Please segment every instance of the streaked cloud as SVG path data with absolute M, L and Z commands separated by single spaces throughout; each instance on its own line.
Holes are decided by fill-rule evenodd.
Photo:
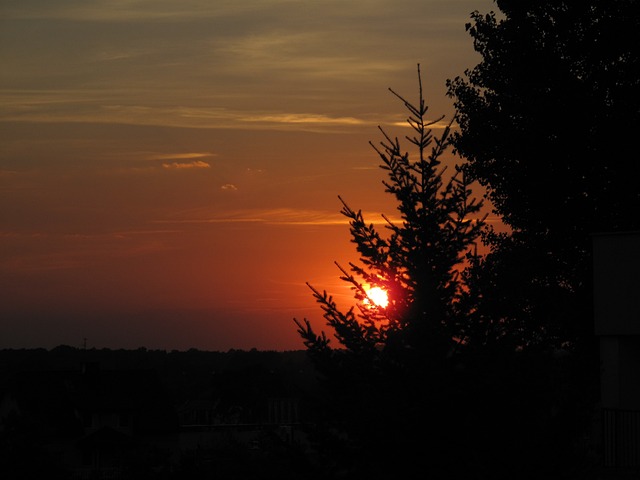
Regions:
M 33 98 L 27 99 L 21 94 L 24 104 L 10 98 L 10 93 L 0 91 L 0 99 L 8 100 L 0 110 L 0 120 L 9 121 L 52 122 L 115 123 L 127 125 L 151 125 L 175 127 L 200 128 L 270 129 L 279 130 L 309 130 L 338 127 L 350 127 L 375 126 L 385 119 L 370 120 L 352 117 L 334 117 L 322 114 L 290 112 L 270 112 L 231 110 L 214 107 L 157 107 L 133 105 L 97 105 L 92 107 L 77 102 L 77 98 L 72 92 L 68 92 L 69 104 L 64 101 L 62 92 L 56 92 L 48 99 L 46 93 L 39 93 Z
M 303 123 L 310 124 L 333 125 L 356 125 L 371 124 L 363 120 L 352 117 L 335 117 L 333 118 L 325 115 L 313 114 L 307 114 L 285 113 L 283 114 L 264 114 L 245 118 L 244 121 L 250 122 L 279 123 L 285 123 L 296 124 Z
M 39 99 L 33 98 L 18 106 L 15 101 L 9 100 L 0 110 L 0 121 L 111 123 L 127 125 L 142 125 L 187 128 L 256 130 L 255 129 L 271 130 L 327 132 L 332 133 L 369 129 L 378 125 L 408 127 L 406 121 L 394 114 L 370 114 L 365 117 L 337 116 L 307 112 L 268 112 L 235 110 L 213 107 L 157 107 L 128 105 L 98 105 L 90 108 L 85 104 L 74 103 L 70 104 L 60 98 L 60 92 L 56 92 L 53 99 L 48 100 L 39 95 Z M 435 124 L 430 128 L 436 129 L 443 128 L 447 123 L 443 121 Z M 0 91 L 0 100 L 7 97 L 8 93 Z M 74 95 L 69 93 L 70 101 L 77 101 Z M 190 155 L 213 156 L 214 154 L 196 154 Z
M 307 209 L 285 208 L 274 208 L 270 209 L 250 209 L 210 213 L 205 210 L 182 211 L 172 219 L 157 220 L 152 223 L 161 224 L 218 224 L 259 223 L 269 225 L 308 226 L 321 226 L 348 225 L 349 219 L 337 211 L 331 211 Z M 395 214 L 387 214 L 383 212 L 363 211 L 363 217 L 366 223 L 382 227 L 388 225 L 387 219 L 395 224 L 402 224 L 402 219 Z M 498 217 L 490 216 L 485 220 L 489 223 L 499 222 Z M 235 186 L 230 186 L 232 190 Z
M 193 169 L 210 168 L 210 165 L 208 163 L 201 161 L 194 161 L 190 162 L 182 162 L 164 163 L 162 164 L 163 168 L 168 169 L 175 169 L 179 170 L 186 169 Z
M 189 153 L 176 153 L 156 154 L 150 155 L 147 159 L 154 160 L 186 160 L 197 159 L 216 156 L 215 154 L 208 152 L 202 152 L 204 153 L 196 152 Z
M 54 233 L 46 231 L 0 231 L 0 241 L 18 243 L 24 246 L 21 252 L 10 256 L 0 255 L 0 271 L 11 273 L 27 274 L 36 272 L 62 270 L 84 269 L 108 262 L 116 258 L 126 258 L 157 254 L 176 249 L 168 242 L 160 240 L 170 238 L 180 231 L 175 229 L 164 229 L 150 228 L 146 230 L 117 230 L 101 233 Z M 50 249 L 33 248 L 38 244 L 46 244 Z
M 181 212 L 179 218 L 155 221 L 155 223 L 165 224 L 200 224 L 215 223 L 219 224 L 230 223 L 259 223 L 272 225 L 307 226 L 320 226 L 345 225 L 349 223 L 347 218 L 338 212 L 332 212 L 320 210 L 287 208 L 275 208 L 271 209 L 249 209 L 210 214 L 204 211 Z M 379 213 L 363 213 L 367 222 L 376 225 L 388 224 Z
M 278 5 L 297 3 L 297 0 L 264 0 L 260 2 L 250 1 L 218 0 L 214 2 L 203 0 L 182 0 L 178 2 L 170 0 L 59 0 L 54 3 L 46 0 L 27 2 L 10 2 L 3 13 L 7 18 L 16 19 L 52 19 L 78 21 L 105 22 L 114 22 L 151 21 L 156 20 L 172 22 L 181 22 L 206 17 L 212 18 L 219 17 L 223 18 L 245 12 L 272 8 Z
M 0 178 L 7 178 L 12 177 L 18 174 L 19 172 L 15 170 L 9 170 L 0 168 Z
M 415 63 L 424 63 L 425 81 L 436 105 L 434 116 L 451 107 L 442 95 L 445 79 L 464 70 L 471 62 L 454 65 L 453 60 L 475 55 L 463 25 L 472 11 L 491 0 L 373 0 L 306 2 L 294 0 L 136 0 L 32 0 L 27 2 L 4 0 L 2 17 L 3 37 L 0 59 L 4 67 L 0 79 L 0 119 L 7 121 L 90 122 L 204 128 L 222 128 L 333 131 L 394 123 L 391 112 L 397 112 L 397 102 L 385 101 L 386 87 L 414 86 Z M 398 35 L 398 25 L 414 33 Z M 462 56 L 458 50 L 466 43 L 467 53 Z

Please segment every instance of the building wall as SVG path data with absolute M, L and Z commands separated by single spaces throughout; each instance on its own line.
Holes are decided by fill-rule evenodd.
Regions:
M 600 336 L 601 365 L 601 399 L 603 408 L 630 410 L 640 410 L 640 336 Z
M 594 299 L 595 331 L 596 335 L 640 335 L 640 232 L 601 234 L 593 236 L 594 278 Z
M 600 341 L 603 460 L 606 467 L 640 468 L 640 231 L 627 233 L 601 234 L 593 236 L 594 327 Z

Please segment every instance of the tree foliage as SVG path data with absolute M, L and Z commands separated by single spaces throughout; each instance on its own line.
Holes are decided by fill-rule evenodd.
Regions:
M 412 147 L 412 152 L 405 151 L 400 140 L 381 129 L 382 140 L 372 145 L 387 176 L 382 186 L 397 202 L 398 220 L 383 215 L 383 229 L 366 221 L 361 210 L 354 210 L 340 197 L 343 215 L 349 219 L 352 240 L 360 257 L 359 263 L 351 262 L 346 269 L 337 263 L 342 280 L 350 284 L 357 305 L 344 312 L 327 292 L 309 285 L 338 344 L 335 348 L 326 333 L 317 334 L 308 320 L 296 321 L 299 333 L 325 379 L 331 396 L 326 408 L 329 413 L 331 428 L 346 432 L 349 468 L 370 479 L 413 472 L 415 458 L 423 456 L 447 469 L 456 449 L 452 447 L 456 420 L 443 409 L 456 394 L 454 378 L 450 373 L 469 332 L 465 278 L 461 273 L 465 258 L 473 253 L 473 246 L 485 223 L 481 216 L 482 202 L 474 199 L 465 173 L 456 166 L 449 172 L 442 159 L 450 145 L 451 123 L 441 123 L 443 118 L 427 120 L 428 108 L 423 96 L 420 69 L 418 65 L 419 98 L 415 104 L 390 89 L 409 112 L 408 122 L 412 133 L 404 138 Z M 440 437 L 438 443 L 425 457 L 422 444 L 414 440 L 416 428 Z M 388 292 L 389 302 L 386 307 L 376 306 L 368 293 L 367 287 L 380 287 Z M 340 444 L 340 440 L 332 436 L 331 445 Z M 401 462 L 392 459 L 411 458 Z M 437 136 L 432 131 L 442 128 Z
M 590 304 L 591 280 L 591 233 L 640 228 L 640 192 L 634 172 L 638 169 L 637 156 L 632 155 L 640 116 L 640 60 L 636 33 L 640 27 L 640 3 L 632 0 L 498 0 L 497 4 L 503 15 L 472 13 L 472 22 L 466 26 L 483 61 L 448 83 L 449 95 L 454 97 L 460 128 L 451 138 L 456 151 L 468 161 L 463 169 L 486 188 L 487 195 L 501 219 L 511 228 L 510 234 L 489 234 L 485 239 L 492 247 L 492 253 L 477 264 L 482 279 L 484 322 L 508 326 L 497 335 L 510 336 L 514 343 L 566 345 L 591 334 Z
M 442 118 L 427 120 L 428 107 L 423 96 L 420 70 L 418 66 L 419 99 L 416 105 L 390 89 L 409 112 L 408 123 L 413 132 L 405 138 L 415 149 L 415 158 L 404 150 L 399 139 L 388 134 L 380 127 L 384 139 L 377 144 L 371 143 L 382 162 L 381 167 L 388 176 L 383 182 L 385 192 L 391 194 L 397 202 L 399 220 L 395 221 L 384 215 L 386 236 L 373 224 L 365 221 L 361 210 L 355 211 L 340 197 L 343 206 L 341 213 L 349 219 L 352 240 L 360 256 L 360 263 L 349 263 L 348 269 L 339 266 L 341 279 L 350 284 L 358 305 L 343 313 L 329 294 L 310 286 L 342 348 L 353 354 L 374 356 L 381 352 L 394 355 L 404 350 L 421 351 L 434 358 L 449 355 L 464 339 L 466 314 L 463 310 L 464 281 L 460 273 L 462 262 L 482 230 L 484 223 L 479 214 L 483 203 L 474 199 L 465 173 L 457 165 L 450 176 L 441 159 L 450 144 L 451 123 L 441 125 Z M 331 350 L 326 334 L 317 335 L 307 320 L 298 324 L 300 333 L 309 349 L 319 354 Z M 366 293 L 369 286 L 382 288 L 389 294 L 389 304 L 385 307 L 376 306 Z M 434 136 L 432 129 L 443 126 L 440 136 Z
M 640 193 L 622 165 L 637 165 L 637 160 L 629 161 L 630 134 L 637 127 L 639 113 L 640 61 L 636 36 L 640 23 L 640 5 L 634 1 L 563 0 L 525 1 L 504 0 L 496 2 L 505 15 L 499 22 L 494 13 L 484 16 L 477 12 L 472 15 L 474 23 L 466 26 L 483 61 L 466 73 L 466 80 L 459 77 L 449 82 L 449 92 L 456 100 L 460 131 L 454 137 L 455 148 L 468 160 L 467 171 L 487 187 L 491 201 L 505 222 L 515 230 L 542 231 L 567 231 L 576 227 L 613 229 L 624 228 L 638 219 L 626 215 L 632 205 L 637 207 Z

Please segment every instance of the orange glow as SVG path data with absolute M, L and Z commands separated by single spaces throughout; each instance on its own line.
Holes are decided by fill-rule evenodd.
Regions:
M 386 291 L 380 287 L 374 287 L 372 288 L 366 289 L 367 297 L 364 301 L 365 304 L 369 304 L 371 303 L 375 306 L 383 308 L 387 307 L 389 302 L 388 297 L 387 291 Z

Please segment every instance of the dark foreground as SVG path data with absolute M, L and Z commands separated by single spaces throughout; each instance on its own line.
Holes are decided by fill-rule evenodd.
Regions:
M 236 351 L 221 352 L 75 349 L 63 346 L 50 350 L 0 350 L 0 478 L 149 479 L 266 479 L 365 478 L 387 477 L 394 473 L 418 471 L 427 478 L 577 478 L 599 480 L 639 477 L 634 469 L 603 468 L 598 441 L 598 414 L 594 409 L 592 429 L 586 429 L 580 444 L 562 445 L 566 429 L 577 428 L 575 417 L 560 410 L 536 417 L 537 411 L 525 412 L 537 403 L 503 385 L 492 385 L 493 395 L 458 399 L 457 411 L 486 412 L 473 426 L 464 413 L 443 423 L 438 412 L 401 411 L 396 414 L 397 427 L 385 425 L 375 415 L 367 417 L 367 426 L 378 445 L 355 446 L 339 427 L 345 419 L 341 412 L 359 411 L 352 405 L 332 406 L 305 351 L 280 352 Z M 536 464 L 557 462 L 557 474 L 540 475 Z M 535 431 L 537 423 L 549 421 L 546 438 Z M 393 405 L 379 405 L 380 410 L 393 410 Z M 477 438 L 487 439 L 487 445 L 477 445 Z M 572 452 L 569 460 L 558 448 Z M 363 405 L 361 411 L 377 411 Z M 522 436 L 523 429 L 534 433 Z

